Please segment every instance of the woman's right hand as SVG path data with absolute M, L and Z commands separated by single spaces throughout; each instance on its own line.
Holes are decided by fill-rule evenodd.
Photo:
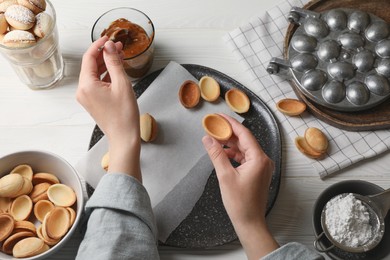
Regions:
M 204 145 L 215 168 L 219 182 L 223 203 L 249 259 L 258 259 L 278 248 L 278 245 L 267 228 L 265 217 L 269 188 L 274 168 L 274 163 L 264 152 L 251 132 L 236 120 L 226 115 L 222 115 L 231 123 L 234 135 L 225 143 L 220 143 L 212 137 L 206 135 L 202 140 Z M 233 167 L 229 159 L 232 159 L 241 164 L 236 168 Z M 221 145 L 225 145 L 226 149 Z

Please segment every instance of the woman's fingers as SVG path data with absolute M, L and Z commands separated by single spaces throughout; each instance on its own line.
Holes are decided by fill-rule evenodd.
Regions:
M 231 146 L 235 145 L 241 152 L 245 154 L 247 150 L 257 150 L 261 152 L 259 153 L 264 153 L 264 152 L 254 136 L 249 130 L 235 119 L 227 115 L 223 114 L 220 115 L 224 117 L 224 118 L 228 120 L 232 127 L 233 132 L 235 136 L 229 140 L 226 144 L 227 146 Z
M 109 73 L 106 73 L 102 79 L 103 82 L 107 82 L 107 83 L 111 82 L 111 78 Z
M 115 43 L 111 41 L 107 41 L 104 46 L 104 51 L 103 56 L 106 66 L 107 70 L 111 77 L 111 81 L 112 80 L 117 82 L 112 82 L 114 86 L 116 86 L 120 87 L 125 85 L 118 82 L 127 81 L 127 75 L 124 70 L 123 65 L 122 59 L 120 55 L 120 52 L 122 47 L 121 43 Z M 116 49 L 119 48 L 120 50 Z
M 101 56 L 101 51 L 99 51 L 99 47 L 103 46 L 108 39 L 109 38 L 105 36 L 105 37 L 100 38 L 91 44 L 91 45 L 88 49 L 83 56 L 82 64 L 81 68 L 80 75 L 84 75 L 88 76 L 99 77 L 97 63 L 100 54 Z
M 230 173 L 229 169 L 232 167 L 230 161 L 221 145 L 218 141 L 213 138 L 209 136 L 204 136 L 202 140 L 204 146 L 213 164 L 217 174 L 218 178 L 225 176 Z
M 239 150 L 235 148 L 230 148 L 230 147 L 228 148 L 224 148 L 224 150 L 226 154 L 228 157 L 229 158 L 241 164 L 245 162 L 245 158 L 243 154 Z
M 104 74 L 107 70 L 106 66 L 103 62 L 102 64 L 98 65 L 98 75 L 101 76 L 103 75 L 101 74 Z

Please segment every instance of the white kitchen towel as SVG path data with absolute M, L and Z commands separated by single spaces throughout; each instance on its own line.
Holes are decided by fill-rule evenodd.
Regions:
M 224 39 L 238 59 L 247 73 L 251 80 L 251 85 L 247 86 L 261 98 L 269 107 L 274 113 L 283 128 L 293 140 L 297 136 L 303 136 L 305 130 L 309 127 L 316 127 L 322 130 L 326 134 L 330 141 L 330 145 L 327 156 L 321 160 L 308 159 L 311 164 L 322 178 L 362 160 L 375 156 L 389 150 L 390 146 L 390 130 L 351 132 L 338 129 L 323 122 L 307 112 L 299 117 L 288 117 L 277 111 L 276 104 L 280 99 L 287 98 L 296 98 L 294 91 L 287 81 L 278 76 L 270 75 L 265 71 L 271 58 L 276 57 L 282 58 L 284 36 L 289 23 L 286 18 L 292 6 L 303 7 L 307 1 L 297 0 L 287 0 L 253 18 L 246 24 L 234 30 L 225 36 Z

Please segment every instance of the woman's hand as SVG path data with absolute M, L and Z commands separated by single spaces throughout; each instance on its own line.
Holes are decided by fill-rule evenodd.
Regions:
M 140 161 L 140 141 L 139 112 L 137 102 L 133 90 L 131 82 L 124 70 L 122 62 L 123 58 L 122 45 L 120 42 L 116 43 L 108 40 L 108 37 L 104 36 L 93 43 L 86 52 L 83 57 L 79 81 L 79 85 L 76 96 L 78 100 L 91 115 L 94 119 L 99 127 L 108 138 L 110 158 L 109 167 L 109 172 L 117 172 L 126 173 L 135 177 L 141 180 Z
M 274 168 L 274 164 L 264 152 L 251 132 L 236 120 L 223 114 L 232 126 L 234 135 L 224 145 L 228 148 L 223 148 L 221 143 L 209 136 L 205 136 L 202 140 L 216 171 L 221 191 L 223 203 L 249 259 L 258 259 L 278 248 L 278 245 L 268 230 L 265 219 L 266 208 L 270 183 Z M 231 165 L 229 158 L 242 164 L 236 168 Z

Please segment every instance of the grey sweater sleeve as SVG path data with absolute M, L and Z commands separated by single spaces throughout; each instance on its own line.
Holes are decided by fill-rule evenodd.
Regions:
M 302 244 L 295 242 L 291 242 L 277 249 L 261 259 L 262 260 L 284 260 L 288 259 L 311 260 L 323 260 L 324 258 L 323 256 L 308 248 Z
M 155 221 L 151 206 L 150 199 L 144 186 L 136 179 L 127 175 L 110 173 L 105 175 L 100 181 L 93 194 L 86 205 L 86 216 L 89 217 L 86 232 L 83 240 L 78 250 L 77 259 L 91 259 L 95 260 L 122 259 L 159 259 L 157 247 L 157 230 Z

